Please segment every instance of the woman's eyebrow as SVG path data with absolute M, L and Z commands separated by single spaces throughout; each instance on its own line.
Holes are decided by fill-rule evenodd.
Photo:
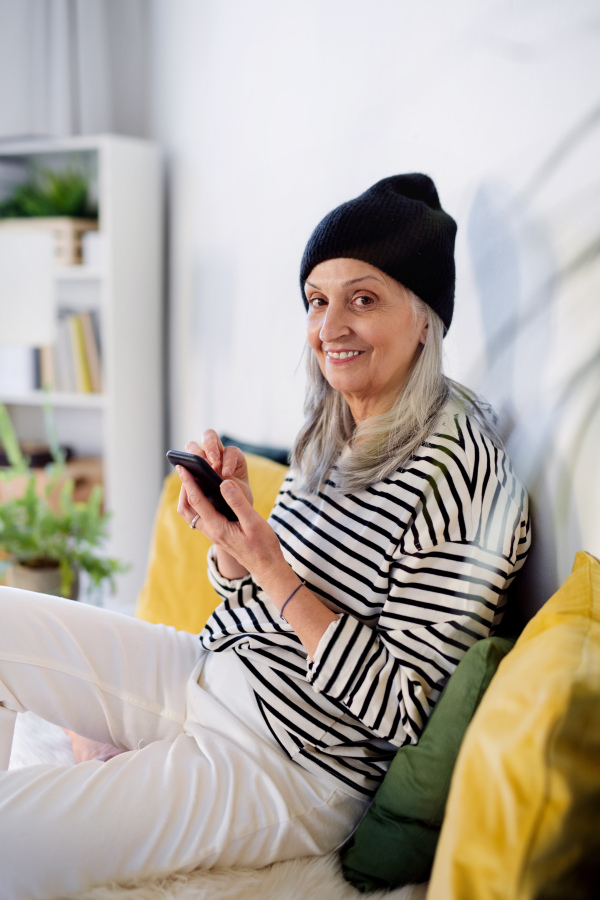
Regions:
M 359 282 L 370 279 L 374 280 L 380 283 L 384 283 L 380 279 L 375 276 L 369 274 L 367 275 L 344 282 L 342 286 L 346 287 Z

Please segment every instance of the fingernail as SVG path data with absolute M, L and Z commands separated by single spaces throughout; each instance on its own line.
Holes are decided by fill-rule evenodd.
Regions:
M 235 485 L 231 482 L 224 482 L 221 487 L 222 493 L 225 497 L 229 497 L 233 498 L 235 495 L 235 489 L 236 491 Z

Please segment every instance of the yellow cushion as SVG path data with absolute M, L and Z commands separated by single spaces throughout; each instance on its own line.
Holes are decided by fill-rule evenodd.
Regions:
M 138 598 L 136 616 L 147 621 L 171 625 L 198 634 L 219 602 L 219 597 L 210 585 L 207 575 L 207 555 L 210 545 L 209 540 L 199 531 L 192 531 L 187 524 L 176 512 L 181 482 L 174 471 L 165 480 L 155 521 L 145 582 Z M 255 509 L 266 519 L 269 515 L 288 468 L 264 457 L 246 454 Z
M 598 874 L 600 816 L 600 562 L 582 551 L 576 555 L 572 574 L 527 626 L 512 651 L 501 664 L 467 732 L 456 764 L 427 900 L 528 900 L 580 896 L 574 886 L 582 886 L 593 869 Z

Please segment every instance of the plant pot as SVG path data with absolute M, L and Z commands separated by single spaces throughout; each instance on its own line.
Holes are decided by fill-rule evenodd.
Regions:
M 14 231 L 48 231 L 54 236 L 55 248 L 55 264 L 61 266 L 82 265 L 82 239 L 85 232 L 98 230 L 98 220 L 77 218 L 65 216 L 46 217 L 41 216 L 29 218 L 8 218 L 0 221 L 0 229 Z
M 8 566 L 6 577 L 6 585 L 11 587 L 53 595 L 61 596 L 61 576 L 59 567 L 29 567 L 15 563 Z M 70 599 L 76 600 L 79 592 L 79 578 L 77 572 L 71 585 Z

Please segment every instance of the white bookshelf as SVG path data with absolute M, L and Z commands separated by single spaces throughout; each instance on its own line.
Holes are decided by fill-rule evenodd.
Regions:
M 107 398 L 105 393 L 84 393 L 34 390 L 18 392 L 0 390 L 0 401 L 8 405 L 42 407 L 47 401 L 56 409 L 64 408 L 103 409 L 107 404 Z
M 101 268 L 81 266 L 57 267 L 55 277 L 57 310 L 94 311 L 99 321 L 102 362 L 102 394 L 36 391 L 0 392 L 0 400 L 7 405 L 21 439 L 44 440 L 43 405 L 47 395 L 54 408 L 60 442 L 83 456 L 96 455 L 102 458 L 106 507 L 112 514 L 107 552 L 131 564 L 130 572 L 118 577 L 117 595 L 105 598 L 106 605 L 131 612 L 143 580 L 153 521 L 164 472 L 163 414 L 162 287 L 162 197 L 160 156 L 156 146 L 147 141 L 109 135 L 1 143 L 0 147 L 0 192 L 5 195 L 13 183 L 26 178 L 31 161 L 53 169 L 74 164 L 86 169 L 98 204 L 100 232 L 104 242 L 104 264 Z
M 103 270 L 90 267 L 83 265 L 71 266 L 57 267 L 55 275 L 55 279 L 58 285 L 61 282 L 100 282 L 103 278 L 105 274 Z

